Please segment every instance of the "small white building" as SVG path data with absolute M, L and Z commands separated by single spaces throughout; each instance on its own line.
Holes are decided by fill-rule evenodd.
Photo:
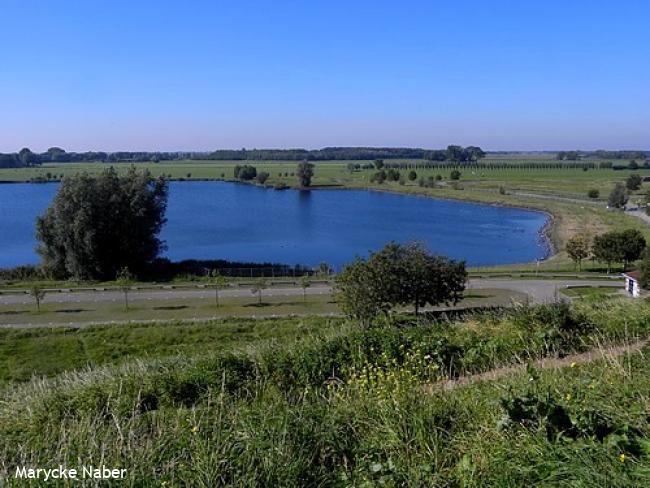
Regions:
M 640 296 L 641 290 L 640 285 L 641 271 L 629 271 L 631 272 L 623 273 L 623 276 L 625 280 L 625 290 L 628 295 L 635 298 Z

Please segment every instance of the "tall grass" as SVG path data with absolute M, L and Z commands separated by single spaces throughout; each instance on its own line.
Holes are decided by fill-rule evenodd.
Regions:
M 102 463 L 129 468 L 128 486 L 152 486 L 165 482 L 174 486 L 521 486 L 525 484 L 551 486 L 636 486 L 648 475 L 650 365 L 644 357 L 610 358 L 585 366 L 523 374 L 446 391 L 423 389 L 422 384 L 545 356 L 557 356 L 646 336 L 650 326 L 650 307 L 643 303 L 613 301 L 594 306 L 543 306 L 502 314 L 489 314 L 453 323 L 437 322 L 399 328 L 381 327 L 369 330 L 339 329 L 311 335 L 290 344 L 266 343 L 241 351 L 133 361 L 117 366 L 107 365 L 7 387 L 0 405 L 0 470 L 8 473 L 17 465 Z M 560 407 L 571 420 L 571 429 L 556 431 L 545 406 Z M 604 438 L 589 434 L 598 425 L 594 419 L 605 419 L 609 431 Z M 510 405 L 530 405 L 521 419 Z

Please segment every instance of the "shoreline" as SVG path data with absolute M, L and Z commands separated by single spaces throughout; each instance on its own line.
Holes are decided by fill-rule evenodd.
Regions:
M 557 220 L 556 216 L 548 210 L 535 207 L 523 204 L 517 205 L 504 202 L 484 202 L 470 198 L 456 198 L 445 196 L 437 196 L 422 192 L 417 191 L 413 193 L 400 191 L 392 189 L 386 189 L 371 187 L 343 186 L 316 186 L 303 190 L 292 186 L 287 188 L 300 191 L 321 190 L 357 190 L 372 191 L 380 193 L 387 193 L 396 195 L 418 197 L 477 205 L 481 205 L 522 210 L 539 213 L 546 215 L 546 220 L 543 226 L 538 231 L 539 238 L 543 240 L 548 252 L 540 261 L 545 261 L 552 258 L 558 254 L 559 250 L 557 240 L 550 234 L 556 230 Z M 533 264 L 538 261 L 523 262 L 495 265 L 496 266 L 509 266 L 527 264 Z
M 433 195 L 410 186 L 414 191 L 400 191 L 396 189 L 387 189 L 363 186 L 346 185 L 315 185 L 304 189 L 294 185 L 289 185 L 285 188 L 278 189 L 271 185 L 259 185 L 252 181 L 241 181 L 216 178 L 194 178 L 190 179 L 179 178 L 168 180 L 172 182 L 184 183 L 199 182 L 216 182 L 242 184 L 252 186 L 264 190 L 284 191 L 288 190 L 299 191 L 320 191 L 324 190 L 335 191 L 346 190 L 378 192 L 408 197 L 416 197 L 460 203 L 468 205 L 500 207 L 544 214 L 546 218 L 544 223 L 537 232 L 539 241 L 545 249 L 544 254 L 541 258 L 531 261 L 493 264 L 481 266 L 468 266 L 468 268 L 496 267 L 505 266 L 529 265 L 547 261 L 558 254 L 558 247 L 552 234 L 556 229 L 556 218 L 554 214 L 547 210 L 527 205 L 519 205 L 503 202 L 484 202 L 470 198 L 458 198 Z M 43 184 L 60 183 L 61 179 L 48 181 L 0 181 L 0 184 Z

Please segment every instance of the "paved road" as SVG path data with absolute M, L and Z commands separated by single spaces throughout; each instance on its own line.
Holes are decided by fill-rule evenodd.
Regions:
M 555 195 L 550 194 L 546 194 L 532 193 L 515 190 L 511 192 L 512 195 L 525 197 L 529 198 L 533 198 L 549 200 L 560 201 L 572 203 L 593 205 L 602 206 L 606 206 L 605 202 L 597 200 L 589 200 L 581 198 L 574 198 Z
M 525 293 L 530 296 L 531 303 L 542 303 L 554 301 L 559 290 L 568 286 L 598 286 L 617 285 L 622 286 L 622 281 L 584 280 L 537 280 L 515 279 L 493 279 L 478 278 L 469 280 L 469 289 L 497 288 L 516 291 Z M 47 294 L 42 303 L 78 303 L 121 302 L 123 298 L 122 292 L 118 290 L 106 291 L 54 292 Z M 129 296 L 129 301 L 154 301 L 188 299 L 208 299 L 214 297 L 214 290 L 206 289 L 170 289 L 168 290 L 154 290 L 130 291 Z M 33 304 L 33 300 L 28 294 L 16 294 L 0 295 L 0 305 Z M 268 288 L 263 292 L 264 296 L 301 296 L 303 292 L 302 288 L 290 287 Z M 234 288 L 220 291 L 220 297 L 251 297 L 251 292 L 249 288 Z M 307 295 L 319 295 L 331 293 L 331 286 L 314 286 L 306 290 Z
M 636 217 L 642 220 L 647 224 L 650 225 L 650 215 L 643 211 L 637 210 L 638 211 L 633 211 L 625 212 L 628 214 Z
M 518 291 L 527 294 L 530 298 L 532 304 L 547 303 L 556 301 L 557 295 L 562 289 L 572 286 L 614 286 L 623 287 L 623 280 L 613 280 L 609 281 L 599 280 L 536 280 L 514 279 L 470 279 L 469 289 L 496 288 Z

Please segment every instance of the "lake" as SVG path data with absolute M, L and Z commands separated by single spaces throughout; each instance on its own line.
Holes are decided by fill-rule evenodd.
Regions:
M 388 241 L 422 241 L 433 251 L 479 266 L 527 262 L 546 257 L 549 252 L 548 243 L 539 236 L 547 220 L 547 214 L 528 210 L 362 190 L 275 191 L 244 184 L 221 182 L 171 182 L 166 224 L 161 236 L 168 246 L 166 254 L 171 260 L 191 259 L 224 259 L 232 261 L 271 262 L 312 265 L 325 261 L 337 268 L 357 256 L 366 256 L 368 251 L 380 249 Z M 44 211 L 56 193 L 59 184 L 0 184 L 0 267 L 38 263 L 34 233 L 36 217 Z

